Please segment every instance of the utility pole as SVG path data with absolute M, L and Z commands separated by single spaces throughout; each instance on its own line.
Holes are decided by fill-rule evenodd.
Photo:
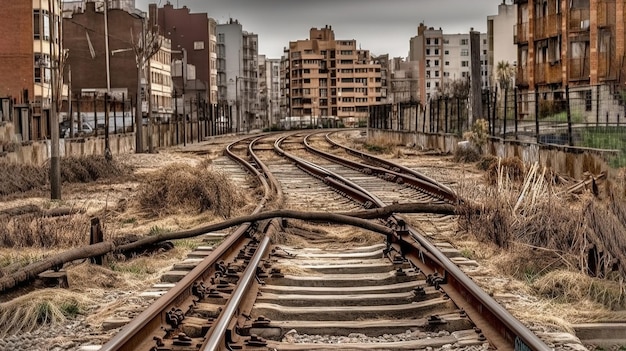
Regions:
M 60 156 L 59 135 L 59 122 L 57 112 L 58 97 L 60 97 L 57 84 L 59 79 L 59 75 L 57 71 L 59 68 L 59 57 L 54 44 L 58 37 L 59 31 L 57 25 L 57 20 L 55 14 L 56 4 L 57 0 L 48 0 L 48 5 L 51 10 L 52 18 L 49 22 L 50 26 L 50 37 L 49 41 L 50 49 L 50 58 L 51 72 L 50 91 L 51 101 L 50 110 L 51 140 L 50 179 L 51 200 L 61 200 Z
M 109 96 L 111 91 L 110 76 L 110 54 L 109 45 L 108 22 L 108 0 L 104 0 L 104 16 L 105 42 L 105 46 L 106 78 L 106 82 L 107 86 L 106 95 Z M 105 157 L 107 160 L 111 160 L 112 156 L 110 148 L 109 137 L 109 111 L 108 100 L 105 96 L 105 102 L 104 106 L 105 112 Z
M 135 153 L 143 153 L 143 122 L 142 124 L 143 116 L 142 101 L 141 94 L 143 71 L 145 63 L 146 49 L 145 22 L 145 18 L 143 15 L 141 18 L 142 31 L 140 41 L 141 41 L 141 45 L 137 47 L 136 51 L 137 71 L 137 92 L 136 101 L 135 124 Z

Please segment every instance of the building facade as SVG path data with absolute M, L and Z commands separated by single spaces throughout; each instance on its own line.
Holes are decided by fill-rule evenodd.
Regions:
M 218 98 L 221 103 L 232 107 L 234 117 L 231 123 L 232 130 L 238 132 L 248 130 L 256 124 L 260 105 L 258 93 L 258 38 L 256 34 L 244 31 L 242 25 L 236 20 L 230 18 L 227 23 L 217 25 L 217 62 Z
M 54 94 L 61 98 L 62 84 L 53 84 L 54 81 L 61 82 L 59 78 L 61 69 L 63 47 L 60 33 L 62 24 L 61 1 L 57 0 L 34 0 L 30 1 L 2 1 L 4 15 L 0 21 L 0 97 L 8 97 L 18 106 L 22 106 L 20 115 L 14 116 L 17 135 L 24 140 L 50 138 L 50 112 Z
M 498 7 L 498 15 L 487 16 L 487 27 L 488 55 L 487 57 L 488 65 L 491 69 L 489 75 L 490 86 L 495 86 L 497 81 L 496 76 L 496 70 L 499 62 L 508 62 L 511 67 L 517 67 L 517 48 L 514 42 L 514 30 L 517 20 L 517 5 L 513 4 L 507 4 L 504 0 Z
M 205 87 L 210 86 L 215 87 L 210 89 L 203 89 L 204 93 L 199 99 L 210 104 L 216 104 L 216 96 L 208 93 L 217 91 L 216 72 L 212 67 L 217 66 L 215 34 L 210 31 L 214 28 L 215 21 L 208 17 L 207 13 L 192 13 L 188 7 L 176 8 L 168 1 L 165 5 L 155 10 L 156 22 L 160 32 L 163 36 L 171 41 L 171 52 L 173 60 L 180 59 L 184 56 L 183 50 L 186 51 L 186 59 L 189 64 L 195 66 L 196 72 L 196 77 Z M 156 7 L 156 4 L 151 4 L 150 7 Z M 182 94 L 178 90 L 177 95 Z
M 258 64 L 259 62 L 259 70 L 258 87 L 260 106 L 259 116 L 261 116 L 262 128 L 266 128 L 275 126 L 279 123 L 281 114 L 280 113 L 281 72 L 280 67 L 281 63 L 281 59 L 270 59 L 263 55 L 259 55 Z
M 425 102 L 432 98 L 445 94 L 446 86 L 453 81 L 470 79 L 472 64 L 471 55 L 470 34 L 444 34 L 441 28 L 426 27 L 422 22 L 418 28 L 418 35 L 410 39 L 409 61 L 416 62 L 418 83 L 416 95 L 419 101 Z M 479 43 L 480 75 L 482 89 L 489 88 L 489 78 L 490 66 L 488 60 L 488 42 L 486 33 L 481 33 Z
M 82 12 L 65 13 L 63 24 L 63 39 L 65 47 L 68 51 L 68 63 L 71 67 L 72 96 L 80 96 L 84 94 L 104 93 L 110 85 L 110 91 L 119 98 L 123 94 L 127 97 L 137 97 L 138 90 L 139 76 L 133 43 L 139 43 L 145 18 L 135 12 L 131 13 L 121 9 L 109 9 L 107 14 L 108 20 L 109 44 L 109 82 L 107 82 L 106 48 L 104 11 L 97 8 L 95 2 L 87 2 Z
M 290 117 L 308 118 L 315 120 L 330 118 L 338 118 L 345 125 L 356 125 L 367 120 L 370 106 L 381 102 L 381 65 L 375 63 L 368 50 L 358 50 L 356 40 L 336 40 L 331 26 L 319 29 L 313 27 L 310 31 L 310 39 L 289 42 L 289 48 L 285 52 L 289 64 L 283 63 L 284 77 L 286 81 L 285 89 Z
M 624 80 L 624 65 L 625 50 L 624 45 L 626 20 L 624 16 L 625 1 L 616 0 L 547 0 L 540 2 L 517 0 L 518 12 L 515 36 L 518 58 L 517 85 L 522 89 L 531 91 L 538 90 L 544 92 L 568 86 L 576 88 L 600 84 L 614 84 Z

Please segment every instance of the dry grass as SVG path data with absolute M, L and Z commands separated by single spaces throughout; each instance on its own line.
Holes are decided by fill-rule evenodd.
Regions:
M 467 146 L 469 147 L 457 147 L 454 153 L 453 158 L 454 162 L 461 163 L 471 163 L 476 162 L 481 160 L 481 155 L 478 150 L 474 147 Z
M 516 157 L 508 157 L 510 158 L 499 159 L 495 162 L 491 162 L 487 170 L 487 180 L 492 184 L 496 184 L 503 181 L 511 180 L 517 182 L 519 182 L 523 180 L 526 174 L 526 168 L 522 160 Z
M 187 213 L 200 213 L 211 210 L 217 216 L 230 217 L 235 209 L 245 205 L 244 197 L 228 178 L 225 174 L 212 169 L 206 162 L 195 167 L 186 164 L 176 163 L 147 175 L 145 181 L 139 186 L 136 200 L 141 209 L 150 216 L 158 217 L 168 215 Z
M 481 193 L 465 196 L 483 202 L 480 206 L 465 204 L 458 223 L 463 230 L 476 236 L 480 241 L 492 243 L 505 250 L 497 265 L 504 273 L 533 284 L 539 293 L 550 298 L 561 297 L 566 301 L 586 299 L 610 309 L 626 308 L 623 283 L 626 276 L 626 268 L 619 262 L 626 262 L 626 198 L 617 182 L 607 181 L 598 197 L 589 192 L 578 196 L 568 195 L 551 182 L 552 176 L 535 164 L 526 170 L 516 162 L 499 162 L 489 173 L 491 186 Z
M 20 193 L 41 187 L 48 182 L 48 174 L 44 168 L 35 166 L 15 163 L 4 160 L 0 161 L 0 195 L 3 196 L 15 193 Z
M 70 290 L 58 289 L 44 289 L 17 298 L 5 303 L 0 304 L 0 337 L 17 333 L 23 333 L 32 331 L 44 325 L 51 324 L 61 323 L 74 316 L 81 313 L 86 306 L 91 304 L 91 300 L 83 295 L 74 292 Z
M 72 157 L 66 157 L 61 159 L 61 180 L 64 182 L 76 183 L 81 182 L 90 182 L 105 178 L 113 178 L 119 176 L 131 174 L 129 167 L 122 166 L 115 161 L 108 161 L 103 156 L 96 155 L 92 156 Z M 4 196 L 28 191 L 45 187 L 49 182 L 49 164 L 38 166 L 14 163 L 3 160 L 0 163 L 0 196 Z
M 620 310 L 626 308 L 626 288 L 622 282 L 617 282 L 589 277 L 576 272 L 561 270 L 556 270 L 550 272 L 536 280 L 532 285 L 541 295 L 555 300 L 560 303 L 569 304 L 587 300 L 612 310 Z
M 108 179 L 120 176 L 129 175 L 131 171 L 130 167 L 122 165 L 114 160 L 109 161 L 103 155 L 94 155 L 86 157 L 66 157 L 61 159 L 61 177 L 64 182 L 77 183 L 83 183 L 95 181 L 102 179 Z
M 23 248 L 27 247 L 44 248 L 67 248 L 81 245 L 88 244 L 89 238 L 90 219 L 87 215 L 79 214 L 70 216 L 52 217 L 44 217 L 40 215 L 29 214 L 20 216 L 8 217 L 0 217 L 0 247 L 11 248 Z

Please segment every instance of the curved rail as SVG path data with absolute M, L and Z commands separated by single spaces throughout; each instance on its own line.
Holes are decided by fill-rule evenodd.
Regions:
M 546 344 L 484 291 L 455 264 L 428 240 L 413 229 L 408 230 L 413 241 L 406 241 L 399 233 L 394 239 L 402 248 L 401 252 L 408 253 L 415 258 L 436 268 L 443 270 L 446 281 L 459 290 L 460 297 L 472 305 L 479 314 L 483 316 L 506 341 L 509 347 L 520 345 L 524 345 L 530 349 L 538 351 L 547 351 L 552 350 Z M 334 173 L 316 165 L 314 168 L 348 185 L 352 185 L 353 183 Z M 376 196 L 359 187 L 359 191 L 370 197 L 370 201 L 380 206 L 385 206 Z M 393 220 L 399 228 L 403 228 L 406 222 L 399 217 L 394 216 Z M 301 159 L 287 153 L 282 149 L 283 154 L 297 163 Z M 340 164 L 359 164 L 352 161 L 341 159 Z M 341 158 L 327 153 L 332 160 Z M 430 186 L 435 186 L 429 182 Z
M 236 229 L 232 234 L 228 236 L 222 244 L 216 247 L 212 253 L 204 259 L 171 289 L 123 328 L 116 335 L 100 348 L 100 351 L 130 351 L 137 350 L 142 342 L 149 338 L 156 331 L 160 330 L 162 322 L 166 319 L 164 314 L 173 307 L 183 305 L 185 301 L 193 297 L 192 289 L 195 281 L 207 279 L 211 274 L 211 269 L 222 257 L 230 252 L 244 239 L 244 234 L 251 228 L 251 223 L 245 223 Z M 232 157 L 240 160 L 245 167 L 260 180 L 265 189 L 265 194 L 252 213 L 258 213 L 263 209 L 269 198 L 270 186 L 264 177 L 260 176 L 260 172 L 245 161 L 232 153 Z M 239 141 L 228 144 L 227 149 L 231 149 Z
M 450 203 L 455 204 L 458 202 L 458 196 L 450 189 L 445 187 L 433 180 L 425 180 L 426 176 L 416 177 L 414 171 L 402 173 L 386 168 L 375 167 L 339 157 L 333 154 L 323 151 L 311 146 L 308 139 L 315 134 L 310 134 L 303 139 L 306 149 L 332 161 L 361 172 L 365 174 L 373 175 L 397 182 L 404 182 L 418 189 L 435 197 L 441 198 Z M 370 155 L 363 153 L 364 157 L 368 159 Z M 388 165 L 391 164 L 388 160 L 384 162 Z M 401 167 L 396 167 L 399 171 Z M 354 154 L 358 156 L 360 154 Z

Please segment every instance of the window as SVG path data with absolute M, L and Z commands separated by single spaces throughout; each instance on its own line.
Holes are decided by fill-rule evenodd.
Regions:
M 435 60 L 434 63 L 435 66 L 439 66 L 439 60 Z
M 435 38 L 434 41 L 435 45 L 438 45 L 439 43 L 439 42 L 438 38 Z
M 41 17 L 39 9 L 35 9 L 33 15 L 33 20 L 34 38 L 36 39 L 40 39 L 41 33 Z
M 435 71 L 435 77 L 439 77 L 439 71 Z
M 460 45 L 468 45 L 468 39 L 461 39 L 460 41 Z
M 427 38 L 426 40 L 426 44 L 429 45 L 431 44 L 431 42 L 430 38 Z
M 468 67 L 469 65 L 469 61 L 461 61 L 461 67 Z
M 426 55 L 430 55 L 430 49 L 426 49 Z
M 449 66 L 449 61 L 445 61 L 445 65 L 444 63 L 445 66 Z
M 449 50 L 445 50 L 444 53 L 445 55 L 449 55 Z
M 439 49 L 435 49 L 434 52 L 435 55 L 439 55 Z
M 426 67 L 430 67 L 430 64 L 431 60 L 426 60 Z
M 203 50 L 204 48 L 204 41 L 194 41 L 194 50 Z
M 462 49 L 461 52 L 461 54 L 459 55 L 464 56 L 469 56 L 469 50 L 467 49 Z
M 430 82 L 427 82 L 426 85 L 427 88 L 430 88 L 431 85 Z

